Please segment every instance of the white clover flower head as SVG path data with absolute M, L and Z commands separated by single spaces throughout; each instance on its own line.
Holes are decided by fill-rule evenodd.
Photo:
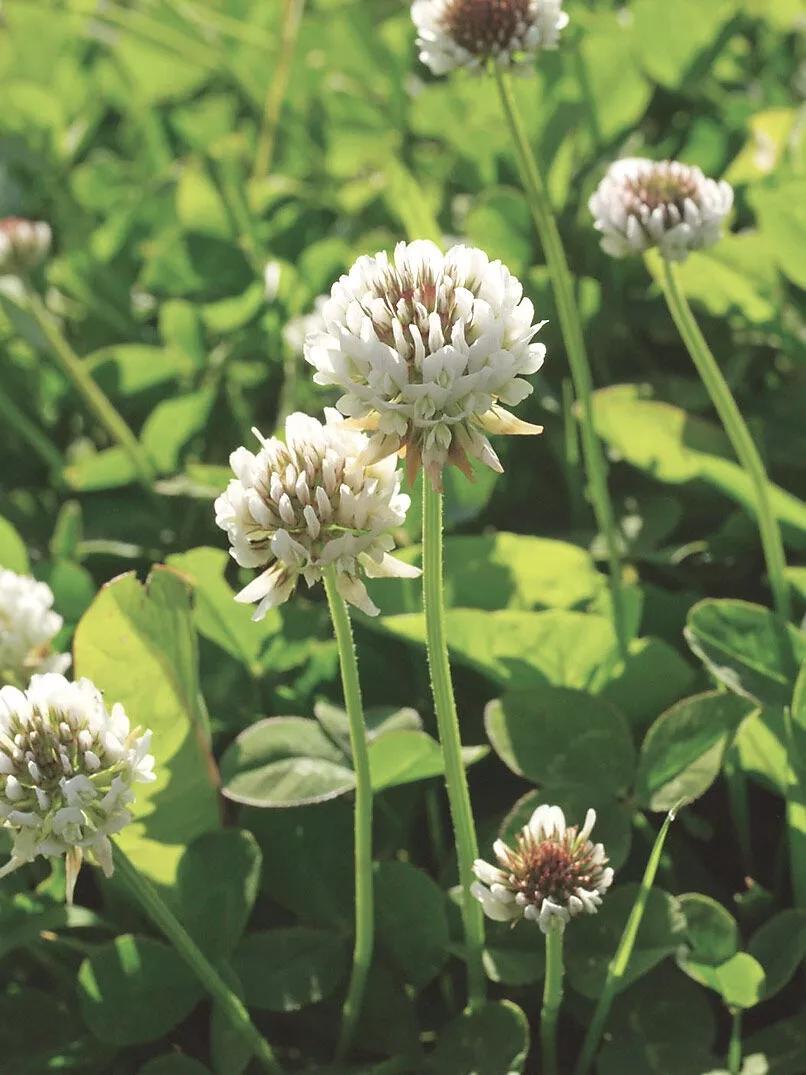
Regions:
M 612 883 L 613 873 L 601 843 L 593 844 L 589 838 L 596 819 L 595 810 L 588 809 L 583 828 L 568 827 L 562 810 L 558 806 L 541 805 L 533 813 L 528 823 L 517 836 L 514 850 L 498 839 L 493 846 L 499 867 L 478 859 L 473 867 L 477 879 L 470 891 L 480 902 L 486 915 L 493 920 L 515 922 L 521 919 L 536 922 L 545 934 L 552 929 L 564 929 L 571 918 L 583 913 L 595 914 L 606 891 Z
M 47 223 L 31 221 L 18 217 L 10 216 L 0 219 L 0 275 L 6 274 L 15 275 L 28 272 L 37 267 L 45 258 L 49 250 L 51 242 L 51 229 Z
M 353 426 L 372 433 L 369 459 L 377 459 L 405 448 L 408 475 L 412 481 L 421 464 L 435 487 L 440 489 L 443 466 L 453 463 L 471 477 L 470 459 L 477 458 L 497 472 L 503 470 L 486 434 L 537 434 L 543 428 L 519 420 L 500 404 L 516 405 L 534 390 L 524 377 L 536 373 L 543 363 L 546 348 L 532 339 L 545 322 L 533 324 L 534 310 L 520 283 L 500 261 L 491 261 L 481 250 L 457 244 L 444 254 L 430 240 L 398 244 L 391 258 L 384 252 L 362 257 L 334 285 L 323 309 L 324 331 L 311 333 L 305 341 L 305 358 L 317 371 L 313 379 L 321 385 L 337 385 L 344 393 L 336 404 Z
M 70 664 L 70 655 L 52 652 L 52 641 L 63 625 L 62 617 L 52 610 L 54 596 L 47 584 L 5 569 L 0 569 L 0 681 L 22 686 L 27 685 L 31 675 L 37 673 L 66 671 Z
M 412 5 L 412 18 L 416 27 L 420 60 L 437 76 L 459 67 L 480 71 L 491 61 L 502 67 L 514 67 L 531 62 L 539 50 L 556 48 L 561 30 L 568 24 L 568 16 L 562 9 L 562 0 L 416 0 Z
M 400 493 L 401 475 L 392 456 L 376 462 L 366 462 L 367 436 L 348 427 L 339 413 L 328 408 L 325 424 L 298 412 L 287 417 L 284 442 L 276 438 L 265 439 L 255 430 L 263 445 L 257 455 L 240 446 L 229 458 L 235 477 L 215 503 L 216 524 L 229 534 L 232 557 L 244 568 L 266 568 L 235 597 L 243 603 L 259 602 L 252 618 L 260 621 L 269 609 L 289 600 L 301 575 L 309 586 L 322 579 L 326 567 L 335 566 L 339 592 L 347 601 L 373 616 L 378 613 L 360 577 L 417 577 L 421 571 L 389 555 L 395 545 L 393 531 L 404 522 L 411 498 Z
M 121 704 L 115 704 L 109 712 L 98 689 L 87 679 L 70 682 L 57 672 L 33 676 L 26 692 L 10 685 L 0 689 L 0 824 L 14 836 L 10 861 L 0 870 L 0 878 L 39 856 L 66 858 L 68 902 L 71 898 L 84 853 L 89 853 L 109 877 L 112 872 L 112 850 L 109 837 L 123 828 L 132 818 L 126 806 L 134 799 L 133 783 L 154 781 L 154 758 L 149 752 L 151 733 L 132 728 Z
M 601 249 L 615 257 L 639 254 L 654 246 L 658 247 L 663 257 L 671 261 L 684 261 L 690 251 L 706 248 L 716 243 L 722 235 L 724 223 L 733 203 L 733 190 L 727 182 L 707 178 L 699 168 L 674 161 L 657 162 L 641 158 L 628 158 L 613 163 L 588 203 L 597 228 L 602 234 Z
M 329 299 L 329 295 L 321 295 L 316 297 L 313 309 L 309 312 L 290 319 L 283 328 L 282 332 L 283 340 L 291 352 L 296 355 L 302 355 L 304 351 L 305 340 L 309 335 L 323 331 L 325 327 L 323 312 L 325 306 Z

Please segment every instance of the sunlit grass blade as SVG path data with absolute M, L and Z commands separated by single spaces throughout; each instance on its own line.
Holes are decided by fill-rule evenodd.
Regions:
M 583 1042 L 580 1056 L 573 1075 L 585 1075 L 589 1071 L 597 1049 L 613 1002 L 629 964 L 647 904 L 656 876 L 668 831 L 679 810 L 684 804 L 684 799 L 668 813 L 658 833 L 649 856 L 636 899 L 627 920 L 614 956 L 609 965 L 605 982 Z

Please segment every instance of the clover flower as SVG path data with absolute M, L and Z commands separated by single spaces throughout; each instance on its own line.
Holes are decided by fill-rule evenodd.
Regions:
M 318 384 L 339 386 L 344 393 L 336 404 L 354 426 L 372 433 L 369 458 L 376 459 L 405 448 L 408 475 L 412 480 L 422 463 L 433 485 L 440 489 L 442 468 L 451 462 L 471 476 L 470 458 L 477 458 L 497 472 L 503 470 L 486 433 L 537 434 L 543 428 L 520 421 L 500 404 L 517 405 L 534 390 L 524 377 L 536 372 L 544 362 L 545 346 L 531 341 L 545 322 L 533 324 L 534 310 L 521 285 L 500 261 L 492 261 L 479 249 L 457 245 L 444 254 L 429 240 L 398 244 L 391 259 L 384 252 L 359 258 L 349 272 L 336 282 L 322 311 L 326 329 L 310 334 L 305 343 L 305 359 L 318 370 L 313 378 Z
M 0 824 L 13 835 L 11 859 L 0 871 L 1 878 L 38 856 L 66 856 L 67 897 L 70 901 L 85 851 L 89 853 L 109 877 L 112 872 L 112 850 L 109 836 L 121 830 L 132 819 L 127 807 L 134 797 L 133 783 L 154 781 L 154 757 L 148 753 L 152 733 L 132 729 L 123 707 L 116 703 L 109 712 L 98 689 L 87 679 L 70 682 L 57 672 L 34 676 L 26 692 L 10 685 L 0 689 Z
M 229 534 L 232 557 L 244 568 L 267 567 L 237 595 L 236 600 L 246 603 L 259 602 L 252 618 L 257 620 L 291 596 L 301 575 L 310 586 L 321 579 L 326 568 L 334 564 L 340 595 L 371 616 L 378 613 L 360 577 L 417 577 L 421 572 L 389 555 L 395 544 L 391 531 L 403 524 L 411 499 L 400 492 L 401 477 L 393 457 L 371 463 L 365 461 L 368 440 L 363 434 L 347 427 L 338 412 L 327 408 L 325 424 L 298 412 L 286 419 L 284 443 L 277 438 L 265 439 L 254 430 L 263 445 L 257 455 L 240 446 L 229 458 L 235 477 L 215 503 L 216 523 Z
M 48 585 L 30 577 L 18 575 L 9 570 L 0 569 L 0 681 L 26 685 L 32 673 L 63 672 L 70 666 L 70 655 L 51 652 L 51 642 L 63 625 L 62 617 L 52 610 L 53 594 Z
M 30 221 L 22 218 L 10 216 L 0 219 L 0 275 L 7 274 L 15 275 L 28 272 L 41 263 L 47 254 L 51 244 L 51 230 L 47 223 Z
M 613 163 L 589 202 L 589 208 L 595 219 L 595 226 L 603 235 L 601 246 L 608 254 L 618 257 L 641 253 L 656 245 L 664 258 L 673 261 L 683 261 L 690 251 L 710 247 L 721 237 L 725 219 L 733 204 L 733 191 L 728 183 L 707 178 L 699 168 L 674 161 L 657 162 L 640 158 L 629 158 Z
M 562 11 L 562 0 L 415 0 L 410 11 L 418 33 L 417 41 L 421 61 L 437 76 L 460 67 L 479 70 L 490 60 L 506 68 L 530 62 L 539 50 L 556 48 L 561 30 L 568 24 L 568 15 Z
M 477 879 L 470 891 L 480 902 L 486 915 L 493 920 L 514 922 L 522 918 L 536 922 L 544 933 L 554 928 L 563 929 L 571 918 L 581 913 L 595 913 L 614 878 L 603 845 L 589 840 L 596 818 L 595 810 L 588 809 L 582 830 L 567 826 L 563 812 L 558 806 L 541 805 L 533 813 L 528 823 L 517 836 L 514 851 L 501 840 L 495 841 L 494 848 L 499 868 L 477 858 L 473 867 Z

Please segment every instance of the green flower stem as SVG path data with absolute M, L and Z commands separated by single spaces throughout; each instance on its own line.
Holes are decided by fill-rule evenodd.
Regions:
M 727 383 L 694 317 L 680 284 L 676 265 L 663 258 L 663 271 L 661 283 L 669 310 L 683 341 L 704 384 L 741 465 L 751 480 L 755 492 L 757 519 L 770 585 L 776 610 L 787 621 L 791 615 L 789 588 L 785 577 L 786 565 L 784 548 L 777 518 L 773 511 L 769 493 L 769 482 L 762 459 Z
M 546 965 L 540 1030 L 542 1057 L 542 1075 L 558 1075 L 557 1043 L 557 1022 L 563 995 L 563 979 L 564 975 L 563 952 L 564 929 L 552 927 L 546 935 Z
M 493 68 L 503 108 L 517 153 L 528 202 L 543 250 L 552 284 L 561 330 L 566 349 L 575 392 L 580 407 L 582 445 L 591 501 L 598 527 L 603 536 L 607 552 L 614 625 L 622 658 L 627 654 L 628 634 L 622 583 L 621 559 L 616 521 L 608 489 L 605 457 L 594 426 L 593 407 L 593 383 L 571 276 L 560 235 L 545 185 L 530 147 L 512 88 L 510 76 L 495 64 Z
M 478 856 L 478 845 L 465 769 L 463 764 L 460 731 L 451 678 L 446 636 L 443 584 L 443 555 L 442 551 L 443 495 L 433 489 L 429 480 L 423 476 L 423 588 L 428 657 L 433 700 L 444 762 L 447 791 L 454 833 L 462 895 L 461 911 L 464 929 L 468 970 L 468 996 L 471 1010 L 483 1003 L 486 991 L 486 980 L 482 960 L 484 941 L 484 925 L 482 907 L 469 893 L 474 879 L 473 862 Z
M 742 1042 L 741 1038 L 742 1022 L 742 1014 L 741 1009 L 731 1009 L 732 1024 L 727 1056 L 727 1065 L 730 1075 L 740 1075 L 742 1064 Z
M 256 180 L 264 179 L 270 174 L 275 150 L 277 132 L 290 77 L 292 61 L 304 8 L 305 0 L 286 0 L 281 31 L 280 53 L 265 98 L 262 124 L 256 148 L 252 178 Z
M 113 841 L 113 854 L 115 869 L 153 923 L 161 930 L 180 956 L 188 965 L 210 996 L 220 1007 L 234 1028 L 251 1048 L 254 1056 L 265 1071 L 273 1075 L 282 1075 L 283 1069 L 277 1060 L 271 1047 L 255 1027 L 243 1003 L 225 982 L 171 911 L 153 886 L 138 870 L 118 844 Z
M 26 293 L 29 310 L 46 340 L 52 354 L 63 373 L 110 436 L 128 455 L 142 484 L 151 492 L 156 474 L 154 466 L 137 438 L 109 399 L 97 385 L 83 362 L 72 348 L 45 307 L 36 291 L 28 287 Z
M 609 965 L 605 982 L 583 1042 L 582 1049 L 573 1075 L 587 1075 L 598 1047 L 613 1000 L 619 989 L 630 959 L 660 862 L 664 845 L 669 828 L 683 802 L 682 800 L 667 815 L 659 831 L 649 856 L 639 890 L 623 931 L 615 954 Z
M 374 939 L 374 914 L 372 844 L 373 796 L 357 659 L 347 607 L 337 588 L 335 568 L 331 566 L 325 570 L 324 582 L 339 654 L 344 700 L 349 722 L 351 747 L 356 781 L 354 813 L 355 835 L 355 939 L 352 973 L 344 1005 L 341 1032 L 336 1056 L 342 1060 L 349 1052 L 362 1009 L 368 974 L 372 959 Z

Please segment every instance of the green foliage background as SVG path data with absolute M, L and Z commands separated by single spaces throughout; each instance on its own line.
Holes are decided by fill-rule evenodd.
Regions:
M 572 0 L 561 47 L 515 86 L 533 144 L 546 173 L 577 285 L 596 382 L 596 424 L 606 446 L 630 579 L 631 657 L 619 663 L 581 463 L 568 371 L 551 293 L 492 84 L 481 78 L 432 79 L 417 60 L 407 4 L 390 0 L 308 0 L 292 57 L 281 0 L 6 0 L 0 11 L 0 212 L 50 221 L 55 247 L 40 282 L 72 345 L 138 436 L 160 476 L 150 496 L 56 368 L 8 277 L 0 282 L 0 564 L 50 582 L 76 665 L 155 734 L 159 781 L 142 793 L 123 844 L 242 991 L 256 1020 L 295 1070 L 328 1071 L 349 964 L 352 911 L 351 762 L 327 614 L 319 592 L 305 593 L 255 626 L 231 597 L 239 581 L 211 512 L 232 448 L 278 428 L 287 412 L 332 404 L 283 332 L 356 257 L 413 237 L 458 236 L 505 260 L 535 304 L 549 358 L 520 414 L 547 427 L 544 437 L 499 444 L 506 474 L 448 481 L 447 616 L 472 791 L 483 847 L 540 801 L 558 801 L 575 820 L 592 804 L 618 877 L 601 913 L 569 929 L 564 1048 L 570 1052 L 592 1010 L 660 819 L 681 794 L 699 799 L 674 828 L 598 1068 L 599 1075 L 698 1075 L 724 1066 L 730 1008 L 744 1010 L 745 1053 L 763 1053 L 774 1075 L 806 1071 L 802 960 L 806 945 L 806 822 L 786 763 L 783 707 L 791 707 L 796 760 L 806 735 L 803 633 L 782 632 L 770 614 L 749 489 L 642 261 L 615 262 L 600 252 L 585 204 L 610 160 L 625 155 L 681 158 L 733 183 L 737 196 L 730 236 L 683 265 L 682 283 L 765 456 L 791 565 L 806 547 L 803 288 L 806 284 L 802 12 L 796 0 L 633 0 L 623 6 Z M 406 1070 L 455 1075 L 538 1070 L 525 1036 L 542 980 L 542 938 L 488 925 L 487 969 L 495 1002 L 476 1019 L 462 1018 L 459 916 L 448 892 L 455 879 L 425 667 L 418 583 L 375 583 L 381 619 L 356 616 L 377 803 L 378 950 L 361 1031 L 359 1072 L 396 1057 Z M 9 1071 L 181 1075 L 244 1071 L 246 1062 L 185 968 L 111 884 L 85 870 L 73 909 L 61 906 L 62 879 L 40 863 L 4 882 L 0 894 L 0 1052 Z M 416 492 L 401 544 L 416 561 L 420 514 Z M 791 566 L 790 580 L 803 616 L 806 568 Z M 280 282 L 267 296 L 263 269 L 273 262 Z

